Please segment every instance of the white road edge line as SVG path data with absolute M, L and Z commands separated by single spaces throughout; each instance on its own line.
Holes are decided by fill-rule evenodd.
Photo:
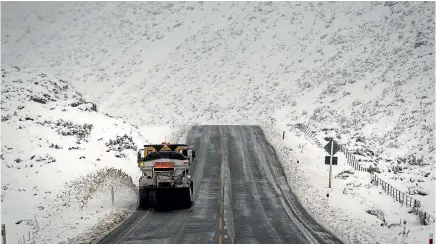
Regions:
M 134 225 L 132 225 L 121 234 L 114 243 L 116 244 L 120 243 L 121 240 L 137 226 L 145 217 L 149 215 L 150 211 L 148 211 L 145 215 L 140 218 Z

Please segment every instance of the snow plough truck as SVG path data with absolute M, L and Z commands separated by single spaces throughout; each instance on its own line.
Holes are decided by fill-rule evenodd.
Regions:
M 195 152 L 193 147 L 189 147 L 185 144 L 171 144 L 164 142 L 162 144 L 144 145 L 144 148 L 138 151 L 138 158 L 137 162 L 142 174 L 139 180 L 138 210 L 146 210 L 150 209 L 161 210 L 178 209 L 189 208 L 194 205 L 193 196 L 193 181 L 189 173 L 189 166 L 193 164 L 195 160 Z

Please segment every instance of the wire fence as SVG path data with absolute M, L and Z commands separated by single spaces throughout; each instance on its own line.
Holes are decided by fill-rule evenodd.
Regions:
M 342 145 L 340 145 L 340 151 L 344 153 L 346 157 L 347 161 L 347 163 L 351 166 L 356 170 L 366 172 L 370 172 L 370 168 L 366 167 L 364 167 L 360 164 L 358 160 L 354 155 L 353 153 L 352 153 L 346 148 Z
M 342 145 L 340 145 L 340 151 L 344 153 L 347 159 L 347 164 L 351 166 L 356 170 L 365 172 L 369 172 L 370 170 L 369 168 L 365 167 L 364 167 L 359 163 L 357 158 L 346 148 Z M 297 127 L 299 129 L 308 137 L 311 138 L 318 147 L 323 148 L 323 146 L 319 140 L 316 136 L 316 132 L 312 130 L 307 126 L 302 124 L 298 124 Z
M 351 166 L 356 170 L 370 173 L 371 177 L 371 183 L 377 186 L 381 186 L 384 191 L 390 196 L 391 196 L 397 201 L 401 203 L 406 205 L 406 207 L 413 207 L 411 212 L 419 216 L 422 224 L 427 225 L 435 222 L 435 218 L 426 212 L 421 209 L 421 202 L 415 199 L 393 187 L 391 185 L 380 178 L 378 176 L 375 172 L 377 168 L 367 167 L 363 167 L 359 162 L 355 155 L 342 145 L 340 145 L 340 151 L 344 153 L 346 157 L 347 164 Z M 307 126 L 302 124 L 297 124 L 296 128 L 300 129 L 307 137 L 311 138 L 318 147 L 323 148 L 324 146 L 319 140 L 316 136 L 316 132 L 312 130 Z
M 388 195 L 393 197 L 396 201 L 406 205 L 406 207 L 411 207 L 413 208 L 412 212 L 419 216 L 421 221 L 423 225 L 428 225 L 435 222 L 435 218 L 426 212 L 420 209 L 421 207 L 421 203 L 420 201 L 413 198 L 397 189 L 377 176 L 376 174 L 372 173 L 371 174 L 371 183 L 382 187 L 382 188 Z

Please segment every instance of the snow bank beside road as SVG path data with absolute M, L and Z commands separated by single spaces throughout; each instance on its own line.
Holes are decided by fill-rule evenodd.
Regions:
M 401 243 L 401 234 L 403 226 L 399 225 L 400 221 L 406 219 L 408 223 L 407 225 L 408 235 L 405 243 L 428 243 L 428 236 L 434 229 L 436 225 L 425 226 L 420 224 L 416 215 L 408 213 L 412 208 L 403 206 L 384 193 L 380 188 L 370 183 L 370 175 L 365 172 L 356 171 L 346 164 L 345 156 L 341 153 L 337 153 L 339 165 L 333 166 L 332 177 L 332 187 L 329 191 L 328 185 L 329 173 L 328 166 L 324 164 L 325 151 L 306 139 L 303 133 L 296 130 L 286 132 L 285 140 L 281 139 L 283 130 L 273 125 L 264 124 L 263 129 L 269 142 L 273 145 L 285 171 L 290 187 L 297 195 L 303 205 L 315 219 L 347 243 Z M 382 212 L 379 216 L 370 215 L 367 211 Z M 330 198 L 325 197 L 330 192 Z
M 147 143 L 160 143 L 165 137 L 172 138 L 171 127 L 166 126 L 140 128 L 129 125 L 120 118 L 112 118 L 97 112 L 98 108 L 83 99 L 68 82 L 56 79 L 46 74 L 38 74 L 14 68 L 2 68 L 2 77 L 1 172 L 2 190 L 1 194 L 2 208 L 2 223 L 7 225 L 7 242 L 16 243 L 24 238 L 39 243 L 56 243 L 64 241 L 71 243 L 82 243 L 98 237 L 97 233 L 101 233 L 126 217 L 136 206 L 136 194 L 135 190 L 140 174 L 136 162 L 136 149 Z M 110 189 L 112 185 L 115 190 L 115 205 L 112 207 Z M 94 230 L 94 235 L 85 235 L 90 229 Z M 105 219 L 108 215 L 113 217 Z

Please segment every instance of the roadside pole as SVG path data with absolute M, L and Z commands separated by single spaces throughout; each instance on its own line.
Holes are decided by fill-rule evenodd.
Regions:
M 331 155 L 330 158 L 329 174 L 329 188 L 331 188 L 331 184 L 332 172 L 333 154 L 333 149 L 334 143 L 332 138 L 331 144 L 330 155 Z
M 111 187 L 111 194 L 112 206 L 114 206 L 114 189 L 112 185 Z
M 1 227 L 2 240 L 2 244 L 6 244 L 6 231 L 5 224 L 2 224 Z
M 329 197 L 331 189 L 332 181 L 332 167 L 333 165 L 337 165 L 338 163 L 337 157 L 334 157 L 334 153 L 335 155 L 340 149 L 340 145 L 335 142 L 332 137 L 332 139 L 324 146 L 325 151 L 331 156 L 325 156 L 324 163 L 325 165 L 329 165 L 329 181 L 327 194 L 327 198 Z
M 407 232 L 406 234 L 406 228 L 407 222 L 405 219 L 403 222 L 402 240 L 402 243 L 405 243 L 406 236 Z

